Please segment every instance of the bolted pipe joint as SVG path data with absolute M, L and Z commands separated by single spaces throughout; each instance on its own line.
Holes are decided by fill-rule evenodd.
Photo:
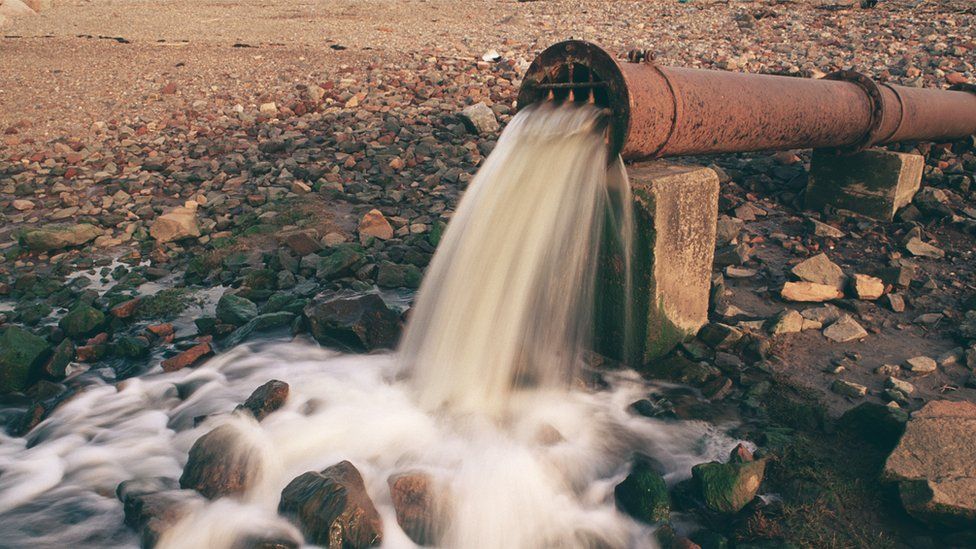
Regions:
M 657 66 L 646 51 L 634 50 L 619 61 L 600 47 L 584 41 L 570 40 L 548 47 L 530 64 L 518 96 L 519 109 L 539 101 L 591 102 L 609 109 L 612 118 L 608 138 L 612 151 L 630 160 L 656 157 L 801 148 L 831 148 L 854 152 L 876 145 L 902 141 L 949 140 L 976 134 L 976 94 L 971 84 L 951 91 L 915 88 L 878 83 L 859 73 L 844 70 L 822 79 L 815 79 Z

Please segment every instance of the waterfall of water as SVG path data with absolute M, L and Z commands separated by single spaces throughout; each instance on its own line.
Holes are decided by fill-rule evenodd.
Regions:
M 426 275 L 400 349 L 401 358 L 409 368 L 421 402 L 432 409 L 444 405 L 456 410 L 496 413 L 504 409 L 511 390 L 518 384 L 552 387 L 566 384 L 590 335 L 595 259 L 607 201 L 607 149 L 603 132 L 606 117 L 592 104 L 573 107 L 544 105 L 519 113 L 506 129 L 494 151 L 473 180 L 447 230 Z

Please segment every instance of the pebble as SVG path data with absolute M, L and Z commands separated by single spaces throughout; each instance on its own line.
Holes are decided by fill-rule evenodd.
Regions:
M 932 358 L 924 356 L 915 356 L 917 357 L 910 358 L 905 361 L 906 368 L 910 371 L 917 374 L 926 374 L 934 372 L 937 370 L 937 362 Z

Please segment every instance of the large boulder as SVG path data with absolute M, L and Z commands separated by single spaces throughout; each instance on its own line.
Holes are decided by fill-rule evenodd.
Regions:
M 900 441 L 888 458 L 883 471 L 883 478 L 897 483 L 901 501 L 906 511 L 915 518 L 934 526 L 976 528 L 976 432 L 976 404 L 970 402 L 932 401 L 913 414 Z
M 6 328 L 0 336 L 0 393 L 4 393 L 25 390 L 38 372 L 51 352 L 51 348 L 47 341 L 17 326 L 12 325 Z
M 158 217 L 150 227 L 150 236 L 160 243 L 182 240 L 186 238 L 195 238 L 201 235 L 197 220 L 196 209 L 184 207 L 177 207 Z
M 400 332 L 399 315 L 387 306 L 381 297 L 376 294 L 351 295 L 347 294 L 325 294 L 319 296 L 303 309 L 312 334 L 320 343 L 357 351 L 370 350 L 378 348 L 395 348 Z
M 187 489 L 194 489 L 211 500 L 223 496 L 240 494 L 247 490 L 255 479 L 261 465 L 260 457 L 256 449 L 242 438 L 236 427 L 231 424 L 225 424 L 211 431 L 197 440 L 190 450 L 187 463 L 179 480 L 180 487 Z
M 307 542 L 336 549 L 357 549 L 376 546 L 382 542 L 382 520 L 367 492 L 359 472 L 349 461 L 343 461 L 320 472 L 307 472 L 291 481 L 283 490 L 278 509 L 279 513 L 293 520 L 303 531 Z
M 614 493 L 617 506 L 621 509 L 637 519 L 651 524 L 667 522 L 670 516 L 670 500 L 667 486 L 663 478 L 653 467 L 653 463 L 647 458 L 643 456 L 637 456 L 627 477 L 615 487 Z
M 41 228 L 24 230 L 20 235 L 19 240 L 22 246 L 32 251 L 43 252 L 83 245 L 93 240 L 102 234 L 102 230 L 90 224 L 75 224 L 71 225 L 51 225 Z
M 744 447 L 738 446 L 732 452 L 730 460 L 726 463 L 712 462 L 696 465 L 692 470 L 693 478 L 707 507 L 713 511 L 730 514 L 738 512 L 754 499 L 764 476 L 765 468 L 765 459 L 755 460 Z

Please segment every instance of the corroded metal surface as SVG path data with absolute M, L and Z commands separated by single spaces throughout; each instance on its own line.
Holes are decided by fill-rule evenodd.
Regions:
M 541 100 L 590 101 L 607 107 L 612 111 L 611 147 L 627 159 L 798 148 L 832 148 L 855 151 L 879 144 L 912 140 L 948 140 L 976 134 L 976 96 L 971 85 L 952 91 L 904 87 L 877 83 L 857 72 L 843 71 L 818 80 L 769 75 L 664 67 L 652 63 L 646 52 L 632 51 L 626 60 L 617 60 L 596 45 L 581 41 L 564 41 L 544 50 L 528 69 L 518 97 L 519 108 Z

